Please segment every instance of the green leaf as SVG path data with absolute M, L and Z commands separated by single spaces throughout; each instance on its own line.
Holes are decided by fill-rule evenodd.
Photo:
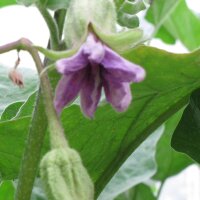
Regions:
M 67 9 L 69 5 L 70 0 L 15 0 L 18 2 L 16 3 L 22 4 L 26 6 L 30 6 L 36 4 L 34 3 L 41 2 L 45 4 L 43 5 L 50 9 L 53 10 L 63 9 Z
M 169 18 L 171 14 L 177 6 L 179 4 L 180 0 L 167 0 L 169 1 L 161 0 L 154 0 L 152 5 L 150 7 L 147 12 L 146 17 L 147 20 L 155 25 L 155 29 L 153 34 L 152 37 L 156 36 L 156 37 L 160 38 L 165 42 L 170 44 L 174 44 L 176 40 L 176 38 L 167 31 L 163 25 L 165 21 Z
M 5 181 L 1 183 L 0 188 L 0 200 L 13 200 L 14 198 L 14 193 L 15 191 L 12 181 Z
M 96 197 L 123 163 L 150 134 L 172 115 L 188 103 L 188 96 L 195 90 L 200 87 L 200 50 L 189 54 L 174 54 L 150 47 L 141 46 L 136 49 L 128 51 L 124 55 L 127 59 L 144 67 L 147 73 L 147 78 L 141 83 L 132 85 L 133 101 L 129 108 L 126 112 L 118 114 L 108 104 L 99 107 L 96 113 L 95 120 L 86 119 L 80 111 L 79 106 L 75 105 L 70 106 L 63 111 L 62 116 L 62 122 L 71 147 L 77 149 L 80 153 L 84 163 L 94 182 L 96 187 Z M 0 170 L 3 179 L 13 178 L 17 176 L 19 165 L 25 143 L 30 117 L 22 117 L 17 119 L 0 123 Z
M 141 39 L 143 35 L 143 31 L 141 29 L 137 28 L 131 30 L 118 32 L 116 33 L 109 34 L 105 33 L 101 30 L 97 28 L 97 27 L 93 25 L 94 30 L 96 34 L 100 37 L 102 41 L 112 48 L 112 49 L 121 54 L 129 49 L 130 49 L 138 44 Z
M 128 190 L 134 186 L 147 180 L 155 174 L 156 170 L 155 154 L 156 152 L 156 145 L 159 139 L 164 131 L 164 126 L 162 126 L 159 128 L 146 139 L 124 163 L 104 189 L 102 193 L 100 195 L 98 199 L 99 200 L 111 200 L 118 196 L 119 194 L 124 192 Z
M 185 110 L 183 114 L 183 116 L 174 133 L 172 139 L 172 147 L 176 150 L 180 152 L 186 153 L 188 155 L 192 158 L 199 163 L 200 163 L 200 153 L 199 155 L 200 149 L 200 99 L 200 91 L 198 90 L 192 94 L 189 105 L 188 106 Z
M 199 51 L 189 54 L 178 55 L 165 52 L 154 48 L 146 47 L 142 47 L 128 52 L 123 55 L 130 60 L 145 67 L 147 71 L 147 77 L 145 81 L 139 84 L 133 85 L 132 90 L 134 97 L 133 102 L 127 112 L 118 114 L 108 105 L 100 107 L 97 112 L 95 120 L 92 121 L 85 119 L 77 106 L 72 106 L 64 110 L 62 117 L 62 121 L 71 145 L 81 153 L 84 163 L 92 177 L 96 185 L 96 192 L 98 195 L 105 185 L 127 158 L 149 134 L 164 122 L 170 116 L 185 105 L 188 100 L 188 96 L 192 91 L 200 86 L 200 82 L 199 77 L 200 73 L 199 62 Z
M 2 0 L 4 1 L 0 1 L 0 7 L 3 7 L 11 5 L 15 5 L 16 4 L 16 0 Z
M 30 120 L 30 118 L 20 118 L 22 119 L 3 122 L 0 123 L 0 172 L 2 179 L 7 180 L 11 180 L 17 178 L 18 173 L 21 160 L 25 144 L 25 142 L 28 131 Z
M 193 13 L 188 7 L 185 1 L 186 0 L 171 0 L 167 1 L 163 0 L 155 0 L 152 5 L 148 11 L 146 18 L 152 23 L 155 25 L 155 30 L 154 35 L 157 34 L 157 37 L 161 38 L 164 41 L 168 43 L 174 43 L 176 39 L 179 39 L 189 50 L 193 50 L 199 47 L 200 45 L 200 18 Z
M 31 116 L 31 115 L 33 111 L 33 107 L 35 106 L 33 106 L 35 102 L 36 98 L 36 93 L 37 92 L 33 93 L 21 107 L 18 111 L 18 113 L 16 113 L 15 119 L 18 118 L 23 117 L 27 116 L 25 117 Z
M 15 118 L 15 116 L 20 108 L 23 104 L 25 102 L 16 102 L 14 103 L 9 105 L 3 112 L 1 117 L 1 121 L 4 121 L 12 119 L 14 116 Z
M 66 9 L 68 8 L 70 1 L 71 0 L 48 0 L 47 3 L 47 8 L 51 9 L 51 10 Z
M 169 18 L 171 14 L 177 6 L 181 0 L 167 0 L 169 1 L 163 0 L 154 0 L 153 3 L 148 10 L 146 15 L 146 19 L 155 25 L 155 31 L 156 33 L 166 20 L 167 19 Z
M 28 69 L 23 68 L 18 70 L 23 74 L 25 87 L 23 88 L 19 88 L 12 83 L 9 79 L 8 77 L 9 69 L 5 67 L 1 66 L 0 67 L 0 92 L 1 90 L 0 97 L 0 117 L 6 107 L 14 102 L 25 101 L 28 97 L 37 87 L 38 79 L 35 71 Z
M 182 116 L 183 110 L 182 108 L 180 111 L 179 111 L 168 120 L 165 124 L 165 131 L 160 140 L 158 143 L 156 152 L 157 172 L 154 177 L 154 179 L 158 180 L 163 182 L 164 181 L 169 177 L 174 175 L 178 173 L 184 169 L 189 165 L 193 163 L 193 161 L 183 154 L 175 151 L 175 150 L 171 148 L 171 139 L 174 132 Z
M 140 184 L 135 187 L 129 190 L 118 196 L 115 200 L 156 200 L 156 198 L 153 194 L 150 187 L 144 184 Z

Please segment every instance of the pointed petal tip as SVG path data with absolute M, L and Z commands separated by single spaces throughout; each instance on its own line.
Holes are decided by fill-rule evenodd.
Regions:
M 140 82 L 144 80 L 146 76 L 146 72 L 142 67 L 138 66 L 138 67 L 135 74 L 134 82 L 137 82 L 135 83 Z
M 117 112 L 124 112 L 128 110 L 126 109 L 128 109 L 130 104 L 132 100 L 132 96 L 130 92 L 129 94 L 128 94 L 120 101 L 118 105 L 113 106 Z
M 82 112 L 87 119 L 94 120 L 94 113 L 91 113 L 87 112 L 86 114 L 86 112 L 82 110 Z

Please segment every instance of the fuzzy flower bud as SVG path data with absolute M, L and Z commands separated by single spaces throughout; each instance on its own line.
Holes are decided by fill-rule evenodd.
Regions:
M 53 150 L 52 150 L 46 154 L 43 158 L 41 162 L 40 168 L 40 172 L 41 176 L 47 196 L 49 200 L 94 200 L 94 187 L 92 182 L 87 172 L 82 163 L 81 159 L 79 155 L 75 150 L 68 148 L 58 148 Z

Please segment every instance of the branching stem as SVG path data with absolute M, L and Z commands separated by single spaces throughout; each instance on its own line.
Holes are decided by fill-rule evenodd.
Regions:
M 37 7 L 44 19 L 48 27 L 50 34 L 50 39 L 51 49 L 58 50 L 59 48 L 60 42 L 59 35 L 60 35 L 59 31 L 58 26 L 55 20 L 51 15 L 47 9 L 42 4 L 38 2 L 37 5 Z
M 30 199 L 30 196 L 33 184 L 29 176 L 35 177 L 36 171 L 35 167 L 34 170 L 31 165 L 34 162 L 38 162 L 39 156 L 40 156 L 40 150 L 42 146 L 45 132 L 45 129 L 42 130 L 44 131 L 43 135 L 37 135 L 37 134 L 37 130 L 33 131 L 36 135 L 33 134 L 29 135 L 28 142 L 26 146 L 26 151 L 24 156 L 24 160 L 26 159 L 30 162 L 24 162 L 27 164 L 22 166 L 21 174 L 19 176 L 19 186 L 16 193 L 15 200 L 26 200 Z M 54 108 L 52 99 L 53 99 L 51 87 L 48 77 L 45 72 L 41 78 L 41 87 L 43 99 L 43 103 L 45 108 L 49 127 L 49 131 L 51 136 L 52 146 L 54 148 L 66 147 L 68 144 L 65 138 L 63 130 L 55 110 Z M 25 38 L 19 40 L 2 46 L 0 46 L 0 54 L 5 53 L 12 50 L 18 50 L 16 51 L 24 50 L 29 52 L 33 59 L 37 68 L 38 74 L 42 73 L 43 65 L 36 49 L 32 45 L 31 41 Z M 39 119 L 40 120 L 42 116 L 37 116 L 35 121 L 33 123 L 37 124 Z M 32 156 L 37 152 L 39 155 L 32 160 Z M 39 100 L 38 104 L 42 104 L 41 100 Z M 41 127 L 37 127 L 38 129 Z

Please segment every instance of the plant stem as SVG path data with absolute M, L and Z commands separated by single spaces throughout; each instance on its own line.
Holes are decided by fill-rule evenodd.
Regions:
M 65 9 L 61 9 L 55 12 L 55 20 L 57 23 L 58 28 L 59 32 L 59 38 L 61 39 L 62 38 L 62 34 L 64 25 L 64 21 L 66 16 L 66 10 Z
M 37 7 L 44 19 L 48 27 L 50 33 L 50 37 L 51 49 L 58 50 L 59 48 L 60 42 L 59 35 L 60 35 L 56 21 L 54 19 L 45 7 L 38 2 L 37 5 Z
M 31 134 L 29 136 L 28 143 L 26 146 L 26 152 L 24 158 L 27 164 L 22 166 L 22 173 L 19 177 L 19 186 L 16 193 L 15 200 L 26 200 L 30 199 L 31 192 L 35 175 L 37 170 L 34 166 L 38 164 L 41 150 L 45 133 L 46 126 L 40 127 L 36 127 L 39 121 L 44 119 L 43 113 L 41 116 L 37 115 L 37 109 L 33 115 L 36 115 L 33 121 L 33 126 L 34 127 L 30 128 L 35 130 L 30 130 Z M 41 88 L 44 101 L 45 107 L 49 128 L 50 133 L 53 141 L 54 148 L 64 147 L 69 146 L 65 138 L 63 129 L 62 128 L 53 105 L 51 86 L 47 74 L 44 74 L 41 78 Z M 36 65 L 38 73 L 39 75 L 43 69 L 43 65 L 36 49 L 32 45 L 32 43 L 27 39 L 23 38 L 19 40 L 0 47 L 0 54 L 5 53 L 12 50 L 23 50 L 28 51 L 31 55 Z M 37 133 L 38 129 L 42 129 L 43 133 L 39 135 Z M 41 99 L 38 101 L 39 107 L 43 106 Z M 32 155 L 36 153 L 36 155 L 33 160 Z M 28 176 L 32 176 L 31 178 Z
M 44 139 L 47 126 L 46 125 L 46 124 L 39 127 L 36 126 L 42 122 L 46 121 L 46 116 L 44 111 L 44 107 L 43 100 L 40 96 L 40 90 L 38 93 L 35 110 L 34 111 L 29 131 L 28 138 L 27 142 L 25 146 L 25 152 L 23 158 L 19 176 L 18 179 L 19 179 L 16 192 L 15 195 L 15 200 L 29 200 L 32 192 L 32 188 L 34 183 L 35 177 L 37 173 L 37 167 L 39 163 Z
M 38 92 L 36 104 L 35 105 L 31 123 L 28 135 L 28 139 L 25 148 L 25 150 L 20 170 L 19 179 L 15 196 L 15 200 L 29 200 L 31 196 L 33 186 L 39 163 L 45 134 L 47 127 L 47 117 L 45 114 L 44 106 L 43 102 L 43 98 L 41 88 Z M 63 28 L 64 18 L 66 11 L 67 10 L 61 11 L 56 11 L 55 16 L 55 21 L 57 22 L 59 30 L 59 38 L 61 39 Z M 19 47 L 18 47 L 18 45 L 16 41 L 15 43 L 6 45 L 8 51 Z M 53 44 L 53 48 L 57 48 L 57 40 L 55 35 L 55 39 L 51 39 L 53 41 L 55 40 L 55 45 Z M 44 63 L 45 67 L 47 65 L 48 61 L 45 57 Z M 52 38 L 54 38 L 53 34 Z
M 159 188 L 157 195 L 157 198 L 158 200 L 161 194 L 161 192 L 165 182 L 165 180 L 163 181 L 162 182 Z

